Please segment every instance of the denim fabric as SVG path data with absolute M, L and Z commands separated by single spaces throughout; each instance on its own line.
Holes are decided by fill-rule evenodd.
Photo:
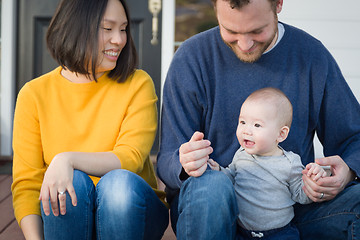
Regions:
M 206 171 L 205 174 L 198 178 L 190 178 L 185 181 L 182 186 L 179 195 L 174 197 L 171 202 L 171 223 L 179 239 L 236 239 L 233 236 L 233 228 L 236 221 L 237 211 L 236 201 L 234 191 L 231 183 L 228 179 L 221 176 L 222 172 L 212 171 Z M 360 186 L 359 182 L 353 182 L 346 188 L 333 200 L 321 203 L 314 203 L 305 205 L 297 204 L 294 206 L 295 214 L 293 221 L 300 233 L 300 238 L 304 240 L 360 240 Z
M 178 215 L 176 236 L 178 240 L 187 239 L 194 239 L 198 240 L 205 239 L 220 239 L 224 240 L 229 239 L 234 239 L 236 234 L 237 218 L 237 204 L 234 189 L 231 182 L 225 174 L 221 172 L 207 170 L 202 176 L 197 178 L 191 177 L 184 182 L 181 189 L 178 201 L 178 212 L 173 208 L 172 219 L 176 221 L 176 215 Z
M 237 240 L 252 240 L 256 239 L 257 240 L 261 239 L 268 240 L 300 240 L 300 235 L 298 229 L 292 224 L 290 223 L 285 226 L 281 228 L 274 229 L 266 231 L 252 231 L 244 229 L 240 227 L 238 227 L 237 238 Z
M 73 184 L 77 195 L 78 203 L 76 207 L 72 207 L 70 196 L 66 192 L 66 214 L 55 217 L 52 213 L 48 216 L 44 215 L 43 210 L 41 205 L 44 230 L 45 239 L 108 239 L 160 239 L 168 225 L 168 210 L 151 188 L 142 178 L 131 172 L 124 170 L 114 170 L 103 176 L 95 188 L 91 179 L 83 172 L 75 170 L 74 175 Z
M 176 194 L 171 200 L 167 199 L 169 201 L 170 205 L 170 218 L 171 226 L 175 234 L 176 234 L 176 227 L 179 215 L 178 210 L 179 194 Z M 168 194 L 167 195 L 168 197 Z
M 295 216 L 294 221 L 300 232 L 301 239 L 312 240 L 338 240 L 360 240 L 360 185 L 358 182 L 354 182 L 346 188 L 333 200 L 321 203 L 314 203 L 307 205 L 295 204 Z

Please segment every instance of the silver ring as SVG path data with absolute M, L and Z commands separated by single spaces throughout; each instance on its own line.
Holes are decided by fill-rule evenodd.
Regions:
M 64 195 L 66 191 L 67 190 L 63 191 L 58 191 L 58 195 Z
M 322 199 L 324 197 L 324 193 L 323 192 L 320 194 L 320 198 L 318 199 Z

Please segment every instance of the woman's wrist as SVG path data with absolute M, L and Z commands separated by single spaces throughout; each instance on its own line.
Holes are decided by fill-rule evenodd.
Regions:
M 62 152 L 56 155 L 55 156 L 52 161 L 58 161 L 67 162 L 67 163 L 70 167 L 74 169 L 74 162 L 72 161 L 74 158 L 74 152 Z

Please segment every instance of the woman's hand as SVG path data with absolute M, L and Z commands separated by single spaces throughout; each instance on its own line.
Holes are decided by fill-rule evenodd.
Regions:
M 53 159 L 46 172 L 44 178 L 40 192 L 40 198 L 39 198 L 42 202 L 44 212 L 47 217 L 50 213 L 49 199 L 50 200 L 52 212 L 53 212 L 54 216 L 58 216 L 60 211 L 61 215 L 65 215 L 66 211 L 66 192 L 68 192 L 70 197 L 71 197 L 73 206 L 77 206 L 77 199 L 75 191 L 72 183 L 73 181 L 73 173 L 74 169 L 71 163 L 70 158 L 70 153 L 65 152 L 56 155 Z

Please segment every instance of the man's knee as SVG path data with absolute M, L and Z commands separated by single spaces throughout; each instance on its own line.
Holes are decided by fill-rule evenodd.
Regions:
M 179 198 L 181 202 L 184 198 L 188 201 L 198 201 L 202 199 L 206 201 L 215 202 L 230 202 L 235 201 L 235 194 L 233 185 L 229 178 L 223 173 L 218 171 L 208 170 L 200 177 L 191 177 L 184 182 L 182 186 L 180 192 L 180 196 Z
M 192 177 L 186 180 L 181 187 L 178 206 L 178 220 L 176 224 L 176 229 L 182 231 L 177 231 L 177 236 L 180 238 L 186 238 L 184 234 L 186 233 L 190 233 L 194 239 L 206 239 L 210 238 L 217 239 L 228 239 L 227 235 L 234 235 L 236 228 L 237 210 L 237 206 L 234 188 L 231 181 L 224 173 L 211 170 L 207 170 L 202 176 L 195 178 Z

